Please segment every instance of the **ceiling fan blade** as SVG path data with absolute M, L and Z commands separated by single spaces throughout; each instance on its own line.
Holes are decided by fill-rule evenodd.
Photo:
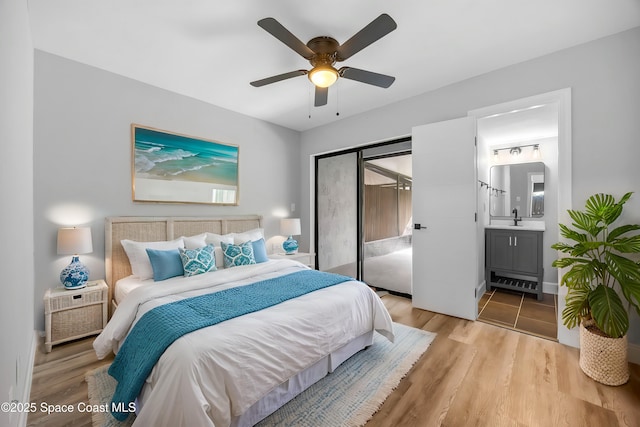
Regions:
M 396 22 L 387 14 L 382 14 L 375 19 L 361 30 L 340 46 L 337 51 L 337 60 L 342 61 L 347 59 L 366 47 L 378 40 L 397 28 Z
M 314 52 L 306 45 L 294 35 L 275 19 L 271 17 L 258 20 L 257 24 L 276 38 L 303 57 L 308 60 L 314 55 Z
M 395 77 L 364 70 L 350 67 L 342 67 L 339 71 L 339 75 L 344 78 L 353 80 L 372 85 L 384 88 L 388 88 L 395 81 Z
M 290 72 L 281 74 L 273 76 L 263 79 L 251 82 L 249 83 L 255 87 L 259 87 L 280 81 L 299 76 L 307 74 L 307 70 L 298 70 Z
M 314 106 L 319 107 L 317 106 L 322 106 L 327 104 L 328 92 L 328 88 L 324 88 L 318 87 L 316 85 L 315 92 L 315 99 Z

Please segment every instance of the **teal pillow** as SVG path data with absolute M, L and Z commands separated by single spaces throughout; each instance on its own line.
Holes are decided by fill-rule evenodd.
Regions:
M 244 265 L 257 264 L 254 256 L 253 245 L 251 241 L 248 241 L 238 245 L 229 244 L 222 242 L 221 243 L 224 259 L 224 264 L 225 268 Z
M 266 244 L 264 238 L 260 239 L 252 242 L 253 251 L 255 260 L 256 263 L 260 263 L 269 261 L 266 248 Z
M 161 281 L 173 277 L 180 276 L 184 274 L 183 266 L 178 249 L 164 250 L 151 249 L 147 248 L 146 250 L 152 267 L 154 281 Z
M 179 248 L 179 253 L 184 271 L 184 276 L 188 277 L 216 270 L 214 246 L 210 244 L 201 248 L 191 249 L 187 249 Z

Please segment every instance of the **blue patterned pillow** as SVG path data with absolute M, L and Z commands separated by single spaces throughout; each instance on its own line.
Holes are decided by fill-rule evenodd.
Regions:
M 217 270 L 215 260 L 214 246 L 210 244 L 201 248 L 191 249 L 186 249 L 180 248 L 179 250 L 184 272 L 184 276 L 187 277 Z
M 256 264 L 253 249 L 252 241 L 247 241 L 247 242 L 237 245 L 221 242 L 224 258 L 224 264 L 225 268 L 244 265 Z

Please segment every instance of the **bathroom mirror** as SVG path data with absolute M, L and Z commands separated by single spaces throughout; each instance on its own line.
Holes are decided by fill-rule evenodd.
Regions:
M 514 217 L 513 209 L 517 209 L 518 217 L 527 218 L 541 218 L 544 214 L 544 194 L 545 166 L 543 162 L 536 162 L 532 163 L 527 163 L 492 166 L 490 172 L 490 182 L 488 190 L 490 194 L 490 216 L 496 218 Z

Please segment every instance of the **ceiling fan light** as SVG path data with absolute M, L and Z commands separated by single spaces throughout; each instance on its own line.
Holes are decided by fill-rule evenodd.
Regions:
M 338 77 L 338 72 L 333 67 L 326 65 L 320 65 L 315 67 L 310 71 L 308 75 L 309 79 L 312 83 L 318 87 L 325 88 L 330 86 L 335 83 Z

